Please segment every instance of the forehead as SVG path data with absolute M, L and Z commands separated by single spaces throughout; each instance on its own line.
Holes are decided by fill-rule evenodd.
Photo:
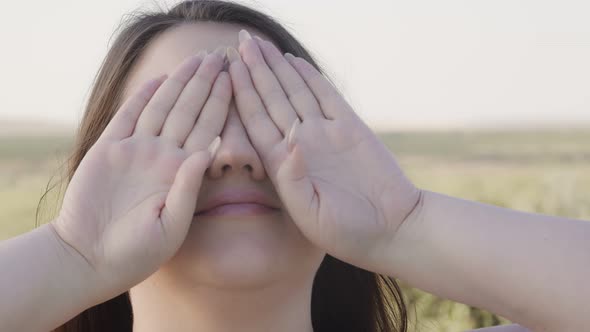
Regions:
M 202 50 L 211 52 L 220 46 L 228 47 L 233 45 L 237 50 L 239 43 L 238 34 L 241 29 L 247 28 L 250 33 L 258 35 L 264 39 L 269 39 L 266 35 L 253 28 L 235 24 L 211 22 L 199 22 L 182 24 L 169 29 L 153 39 L 140 56 L 129 74 L 124 90 L 124 99 L 143 83 L 162 74 L 171 74 L 174 70 L 185 58 Z

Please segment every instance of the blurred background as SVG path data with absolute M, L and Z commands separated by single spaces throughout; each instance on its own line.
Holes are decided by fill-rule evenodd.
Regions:
M 590 50 L 590 3 L 585 1 L 415 1 L 411 2 L 367 0 L 363 1 L 262 0 L 258 1 L 237 1 L 274 16 L 308 47 L 358 113 L 390 148 L 404 169 L 419 187 L 468 199 L 520 210 L 590 220 Z M 62 181 L 76 128 L 81 118 L 93 79 L 110 45 L 111 37 L 124 15 L 136 9 L 153 9 L 170 7 L 179 1 L 104 0 L 98 2 L 55 0 L 50 2 L 36 1 L 8 1 L 0 15 L 0 37 L 2 41 L 0 93 L 0 240 L 16 236 L 52 219 L 57 213 L 66 184 Z M 479 309 L 443 299 L 401 283 L 409 304 L 413 331 L 455 332 L 473 328 L 511 323 L 503 318 Z

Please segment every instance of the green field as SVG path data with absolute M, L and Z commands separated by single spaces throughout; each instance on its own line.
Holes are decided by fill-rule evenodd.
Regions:
M 590 220 L 590 130 L 569 130 L 565 131 L 491 132 L 427 132 L 378 134 L 395 154 L 403 168 L 418 186 L 425 189 L 514 209 Z M 60 166 L 66 161 L 72 143 L 70 137 L 0 137 L 0 240 L 12 237 L 35 227 L 38 203 L 47 186 L 57 184 L 40 211 L 37 222 L 42 223 L 49 221 L 56 213 L 65 186 L 60 186 L 59 178 L 65 175 L 65 168 Z M 410 310 L 415 331 L 455 332 L 473 328 L 508 323 L 505 319 L 481 310 L 438 298 L 432 295 L 402 284 L 408 300 L 417 310 L 417 323 Z

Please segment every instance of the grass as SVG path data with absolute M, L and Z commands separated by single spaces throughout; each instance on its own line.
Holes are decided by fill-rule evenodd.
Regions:
M 419 187 L 455 196 L 519 210 L 590 220 L 590 130 L 580 131 L 556 131 L 440 132 L 406 133 L 381 133 L 380 137 L 396 156 L 402 167 Z M 64 173 L 57 170 L 66 159 L 72 142 L 70 137 L 0 137 L 0 234 L 0 240 L 28 231 L 34 227 L 37 204 L 53 174 L 58 177 Z M 416 316 L 409 310 L 415 331 L 426 332 L 434 331 L 453 332 L 487 326 L 509 323 L 506 319 L 482 310 L 439 298 L 433 295 L 400 283 L 411 307 L 416 307 Z M 43 207 L 39 222 L 48 222 L 57 211 L 60 194 L 58 186 Z

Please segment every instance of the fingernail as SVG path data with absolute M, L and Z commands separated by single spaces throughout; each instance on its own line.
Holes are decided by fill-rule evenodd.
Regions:
M 201 51 L 197 53 L 196 57 L 203 59 L 208 53 L 206 50 L 201 50 Z
M 292 54 L 287 52 L 287 53 L 284 54 L 285 58 L 286 58 L 291 61 L 292 60 L 296 59 L 295 58 Z
M 208 147 L 208 151 L 209 151 L 211 159 L 214 157 L 220 145 L 221 138 L 219 137 L 221 136 L 217 136 Z
M 234 48 L 232 47 L 228 47 L 227 50 L 227 56 L 230 62 L 230 63 L 236 61 L 240 60 L 240 55 L 238 51 Z
M 243 29 L 239 31 L 239 39 L 240 43 L 244 42 L 246 40 L 251 39 L 251 36 L 247 30 Z
M 226 49 L 227 48 L 219 46 L 221 47 L 216 48 L 214 52 L 214 53 L 218 55 L 223 59 L 225 60 L 226 53 Z
M 260 41 L 263 41 L 263 39 L 256 35 L 255 34 L 254 38 Z
M 297 128 L 301 122 L 300 122 L 299 118 L 296 118 L 296 119 L 291 127 L 291 128 L 288 135 L 287 144 L 288 150 L 290 153 L 293 149 L 295 144 L 294 139 L 294 134 Z

